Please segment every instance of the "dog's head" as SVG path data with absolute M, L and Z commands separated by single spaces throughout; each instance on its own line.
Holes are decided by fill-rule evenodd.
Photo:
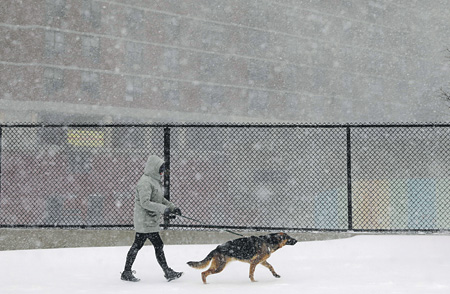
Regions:
M 295 245 L 297 242 L 297 240 L 288 235 L 288 234 L 280 232 L 281 233 L 275 233 L 268 235 L 269 244 L 270 243 L 273 245 L 278 245 L 278 248 L 280 248 L 284 246 L 285 245 Z
M 287 234 L 283 233 L 279 233 L 281 236 L 282 240 L 286 240 L 286 245 L 295 245 L 297 242 L 298 241 Z

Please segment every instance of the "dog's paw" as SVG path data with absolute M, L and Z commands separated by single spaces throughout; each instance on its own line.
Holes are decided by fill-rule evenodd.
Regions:
M 281 278 L 281 276 L 277 274 L 274 274 L 274 277 L 277 278 Z

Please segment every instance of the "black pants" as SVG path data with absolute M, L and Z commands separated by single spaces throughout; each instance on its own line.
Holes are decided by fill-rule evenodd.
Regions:
M 158 232 L 155 233 L 136 233 L 135 239 L 133 244 L 128 252 L 125 267 L 125 271 L 131 271 L 134 262 L 139 251 L 144 245 L 144 244 L 148 238 L 153 245 L 155 250 L 156 258 L 159 264 L 165 273 L 167 271 L 168 267 L 163 249 L 164 244 Z

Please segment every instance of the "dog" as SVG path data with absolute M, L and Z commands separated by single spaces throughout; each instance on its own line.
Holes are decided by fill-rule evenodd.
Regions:
M 261 264 L 270 270 L 274 277 L 279 278 L 281 276 L 277 274 L 272 266 L 267 261 L 272 253 L 286 245 L 295 245 L 297 240 L 284 233 L 274 233 L 269 235 L 259 236 L 254 236 L 241 238 L 229 241 L 223 244 L 218 246 L 212 251 L 201 261 L 191 261 L 187 262 L 188 266 L 198 269 L 202 269 L 207 267 L 211 262 L 211 265 L 209 269 L 201 273 L 203 283 L 206 284 L 206 279 L 208 275 L 220 273 L 224 269 L 228 262 L 235 260 L 245 262 L 250 264 L 250 268 L 249 277 L 252 282 L 255 282 L 254 275 L 255 269 L 258 264 Z

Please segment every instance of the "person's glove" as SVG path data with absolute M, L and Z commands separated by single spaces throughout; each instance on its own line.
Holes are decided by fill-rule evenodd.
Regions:
M 173 212 L 168 208 L 166 208 L 164 212 L 164 219 L 168 219 L 167 220 L 171 219 L 175 219 L 176 217 L 177 216 L 173 215 Z
M 176 215 L 181 216 L 182 214 L 180 208 L 176 207 L 170 212 Z

